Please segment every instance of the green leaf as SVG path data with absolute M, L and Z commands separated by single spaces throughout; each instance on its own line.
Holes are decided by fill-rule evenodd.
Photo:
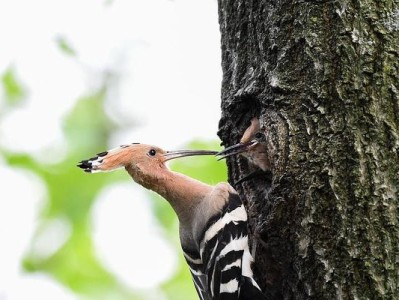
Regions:
M 16 73 L 14 67 L 9 67 L 3 75 L 2 74 L 1 81 L 5 93 L 5 97 L 7 104 L 11 105 L 15 105 L 21 103 L 24 99 L 25 98 L 27 93 L 26 90 L 17 77 L 15 73 Z

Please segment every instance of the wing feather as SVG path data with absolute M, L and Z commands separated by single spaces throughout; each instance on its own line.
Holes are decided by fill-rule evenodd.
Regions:
M 207 289 L 211 296 L 211 299 L 224 300 L 241 300 L 246 299 L 259 300 L 266 299 L 253 277 L 251 268 L 252 258 L 249 251 L 248 242 L 248 235 L 247 214 L 242 202 L 237 194 L 230 193 L 226 206 L 219 217 L 206 227 L 200 246 L 200 250 L 201 258 L 204 263 L 204 268 L 203 272 L 207 278 Z
M 200 243 L 199 251 L 190 251 L 187 249 L 183 249 L 184 255 L 189 266 L 193 279 L 194 285 L 201 300 L 265 300 L 266 298 L 262 293 L 252 274 L 251 264 L 253 260 L 248 248 L 248 233 L 247 214 L 239 195 L 234 193 L 229 193 L 229 198 L 220 214 L 212 217 L 207 223 L 200 237 Z

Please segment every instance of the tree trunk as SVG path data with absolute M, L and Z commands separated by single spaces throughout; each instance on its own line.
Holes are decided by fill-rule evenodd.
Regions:
M 236 186 L 249 211 L 253 243 L 256 247 L 256 276 L 270 299 L 399 299 L 399 198 L 399 0 L 320 1 L 290 0 L 219 0 L 219 14 L 222 37 L 222 65 L 223 69 L 222 100 L 222 115 L 219 134 L 225 146 L 237 143 L 252 117 L 258 116 L 268 139 L 268 154 L 272 161 L 272 179 L 260 176 Z M 228 160 L 230 183 L 256 169 L 243 157 L 234 157 Z

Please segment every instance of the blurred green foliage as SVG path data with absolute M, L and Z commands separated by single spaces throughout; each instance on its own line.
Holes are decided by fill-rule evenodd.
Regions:
M 23 265 L 27 272 L 44 272 L 50 275 L 84 299 L 146 299 L 122 283 L 108 270 L 96 255 L 96 251 L 92 238 L 92 229 L 90 225 L 91 210 L 98 194 L 106 186 L 115 182 L 128 181 L 134 184 L 125 172 L 115 172 L 102 176 L 88 176 L 76 167 L 76 163 L 80 160 L 107 149 L 107 142 L 111 134 L 117 127 L 108 117 L 104 110 L 104 101 L 109 85 L 106 81 L 100 89 L 78 100 L 74 108 L 63 121 L 63 128 L 68 147 L 67 155 L 54 165 L 36 161 L 30 154 L 5 152 L 4 148 L 0 150 L 9 165 L 25 168 L 34 172 L 45 182 L 48 192 L 48 199 L 41 212 L 39 227 L 53 226 L 49 220 L 62 219 L 70 224 L 71 233 L 67 241 L 54 253 L 49 256 L 37 252 L 33 247 L 26 255 Z M 160 287 L 170 300 L 180 300 L 198 299 L 180 249 L 177 218 L 168 203 L 151 192 L 149 199 L 152 203 L 153 210 L 163 228 L 168 240 L 172 241 L 179 254 L 179 264 L 176 274 Z M 226 180 L 226 171 L 224 162 L 218 162 L 212 157 L 198 157 L 175 160 L 170 168 L 211 184 Z M 13 103 L 24 99 L 25 90 L 16 78 L 11 67 L 1 78 L 7 98 Z M 219 149 L 218 142 L 194 141 L 187 147 L 195 149 Z
M 10 152 L 0 147 L 0 154 L 8 165 L 27 169 L 33 172 L 42 179 L 46 186 L 48 198 L 43 200 L 45 202 L 38 217 L 38 227 L 22 264 L 26 272 L 44 272 L 75 293 L 79 299 L 119 299 L 123 300 L 148 299 L 139 291 L 135 291 L 121 282 L 112 274 L 98 257 L 92 237 L 91 219 L 92 209 L 99 194 L 106 186 L 119 182 L 127 181 L 131 184 L 135 184 L 125 172 L 114 172 L 101 176 L 88 176 L 76 167 L 77 162 L 107 149 L 107 143 L 112 133 L 118 128 L 106 114 L 104 102 L 112 82 L 108 77 L 99 89 L 78 99 L 75 106 L 62 121 L 64 135 L 68 148 L 65 157 L 56 163 L 47 163 L 37 160 L 31 154 Z M 174 275 L 160 287 L 167 299 L 176 300 L 198 299 L 187 267 L 181 251 L 178 235 L 178 221 L 171 207 L 165 200 L 153 193 L 148 192 L 148 199 L 168 241 L 171 241 L 179 255 L 178 266 Z M 218 162 L 212 157 L 196 157 L 172 161 L 171 165 L 172 169 L 211 184 L 226 180 L 226 168 L 224 162 Z M 0 108 L 6 108 L 1 110 L 0 119 L 17 106 L 23 106 L 29 93 L 28 89 L 19 79 L 15 68 L 12 64 L 0 77 L 0 81 L 4 99 L 0 99 Z M 54 225 L 54 220 L 60 220 L 69 224 L 71 231 L 65 243 L 57 250 L 49 255 L 43 253 L 33 246 L 40 237 L 41 232 Z M 77 58 L 77 52 L 63 35 L 54 40 L 61 52 L 73 58 Z M 219 149 L 218 141 L 194 141 L 186 147 L 192 149 Z M 113 1 L 105 0 L 105 5 L 111 5 Z
M 70 44 L 65 37 L 61 36 L 60 36 L 56 39 L 56 43 L 61 51 L 66 54 L 72 56 L 76 56 L 77 54 L 75 50 Z
M 26 95 L 26 90 L 22 83 L 18 80 L 14 67 L 10 66 L 4 73 L 1 77 L 1 81 L 2 87 L 4 91 L 5 100 L 7 104 L 7 105 L 11 106 L 19 103 L 22 102 Z

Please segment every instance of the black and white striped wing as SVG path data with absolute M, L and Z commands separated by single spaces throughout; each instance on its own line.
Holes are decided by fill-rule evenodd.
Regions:
M 261 299 L 265 299 L 258 285 L 253 278 L 251 266 L 252 260 L 248 245 L 248 237 L 247 214 L 241 200 L 238 195 L 231 193 L 225 207 L 220 215 L 216 216 L 209 222 L 207 227 L 201 240 L 200 251 L 201 258 L 204 265 L 204 273 L 207 279 L 207 291 L 211 295 L 211 299 L 225 300 L 230 299 L 249 299 L 254 300 Z
M 203 272 L 203 268 L 202 261 L 200 257 L 200 254 L 195 251 L 190 251 L 186 249 L 183 249 L 183 253 L 190 270 L 195 288 L 197 292 L 200 299 L 203 300 L 212 300 L 212 299 L 207 291 L 207 276 Z

